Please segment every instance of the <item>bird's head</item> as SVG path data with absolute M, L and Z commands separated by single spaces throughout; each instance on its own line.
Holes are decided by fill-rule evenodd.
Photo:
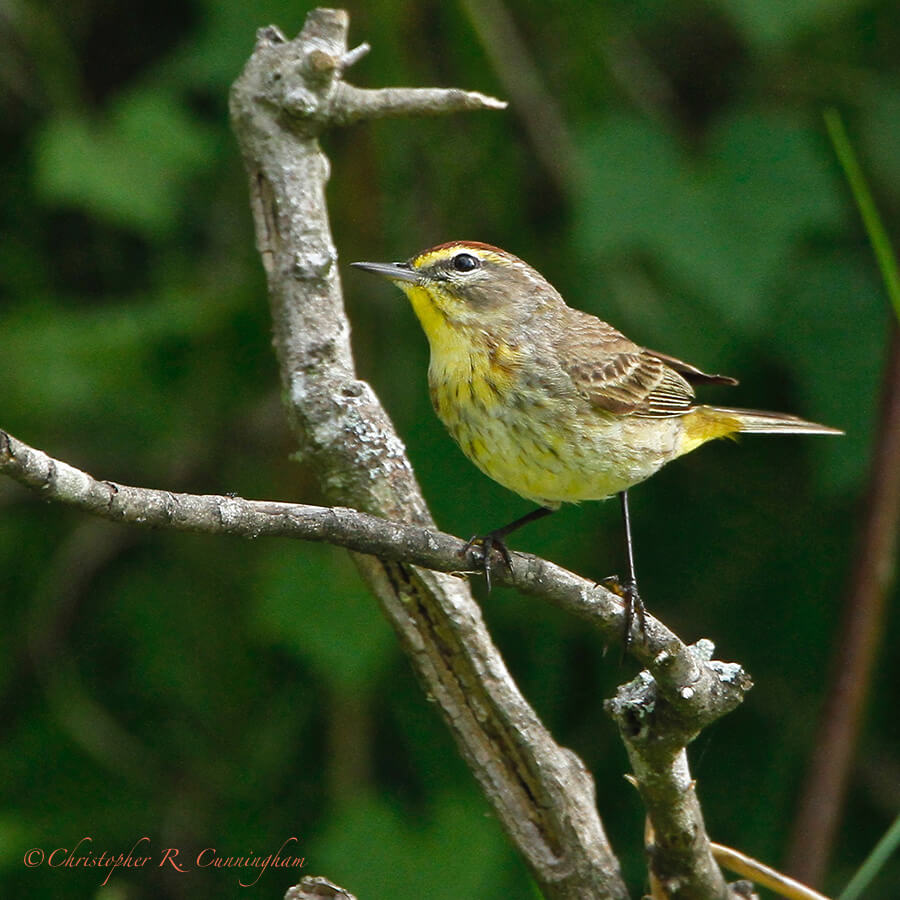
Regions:
M 528 320 L 538 309 L 563 303 L 557 291 L 534 269 L 519 258 L 496 247 L 478 242 L 454 241 L 425 250 L 406 262 L 394 263 L 356 262 L 352 266 L 387 277 L 406 293 L 429 339 L 433 339 L 445 326 L 478 328 L 487 331 L 497 326 L 508 327 Z

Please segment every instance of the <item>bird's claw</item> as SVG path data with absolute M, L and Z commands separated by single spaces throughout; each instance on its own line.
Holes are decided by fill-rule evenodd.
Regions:
M 482 552 L 482 562 L 488 593 L 492 589 L 491 575 L 491 557 L 493 549 L 497 550 L 507 571 L 512 573 L 512 559 L 509 551 L 501 537 L 493 531 L 485 535 L 474 535 L 465 543 L 462 553 L 467 556 L 475 545 L 480 545 Z
M 629 579 L 623 583 L 618 576 L 614 575 L 600 580 L 598 584 L 620 597 L 623 601 L 624 609 L 624 646 L 627 650 L 632 640 L 633 625 L 636 617 L 638 635 L 641 641 L 646 640 L 646 610 L 635 581 Z

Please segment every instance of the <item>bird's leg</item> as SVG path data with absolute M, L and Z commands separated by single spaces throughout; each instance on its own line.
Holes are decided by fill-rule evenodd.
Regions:
M 555 510 L 545 507 L 539 507 L 503 527 L 493 530 L 483 535 L 475 535 L 468 540 L 463 549 L 463 555 L 467 555 L 475 544 L 480 544 L 483 550 L 483 562 L 487 587 L 489 592 L 491 589 L 491 571 L 490 560 L 492 549 L 497 549 L 508 571 L 511 571 L 512 563 L 510 554 L 504 540 L 506 536 L 526 524 L 549 515 Z
M 623 585 L 615 575 L 600 582 L 611 588 L 622 597 L 624 604 L 625 619 L 624 632 L 624 646 L 627 648 L 631 641 L 633 624 L 636 614 L 639 636 L 644 639 L 646 631 L 645 606 L 639 594 L 634 563 L 633 546 L 627 490 L 618 493 L 621 506 L 624 529 L 624 536 L 628 568 L 628 577 Z

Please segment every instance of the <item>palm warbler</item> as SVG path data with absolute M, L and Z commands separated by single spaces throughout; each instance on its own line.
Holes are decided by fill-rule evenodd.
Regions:
M 435 246 L 402 263 L 352 263 L 357 267 L 386 277 L 405 292 L 428 338 L 431 354 L 428 376 L 432 402 L 438 415 L 466 455 L 488 476 L 540 507 L 525 516 L 468 543 L 481 542 L 489 586 L 491 549 L 495 546 L 508 566 L 510 559 L 503 540 L 511 531 L 560 507 L 561 503 L 621 496 L 629 576 L 619 588 L 625 601 L 625 640 L 629 640 L 635 611 L 643 634 L 644 614 L 635 575 L 626 491 L 678 457 L 708 441 L 740 432 L 838 434 L 842 432 L 785 414 L 695 405 L 693 383 L 737 384 L 733 378 L 706 373 L 674 357 L 638 346 L 604 321 L 568 306 L 556 289 L 535 270 L 516 256 L 485 243 L 456 241 Z

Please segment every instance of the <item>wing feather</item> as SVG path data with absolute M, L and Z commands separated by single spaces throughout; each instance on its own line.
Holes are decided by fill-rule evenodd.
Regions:
M 708 376 L 688 364 L 645 349 L 635 344 L 611 326 L 592 316 L 570 308 L 570 327 L 557 338 L 556 349 L 560 363 L 571 379 L 576 390 L 596 408 L 616 413 L 648 417 L 680 416 L 692 407 L 695 392 L 687 378 L 693 375 L 697 380 L 719 378 L 724 376 Z M 674 363 L 683 367 L 684 375 L 680 373 Z
M 738 384 L 737 379 L 724 375 L 706 373 L 696 367 L 677 358 L 654 350 L 646 349 L 645 352 L 655 357 L 674 369 L 692 384 L 720 384 L 734 386 Z

